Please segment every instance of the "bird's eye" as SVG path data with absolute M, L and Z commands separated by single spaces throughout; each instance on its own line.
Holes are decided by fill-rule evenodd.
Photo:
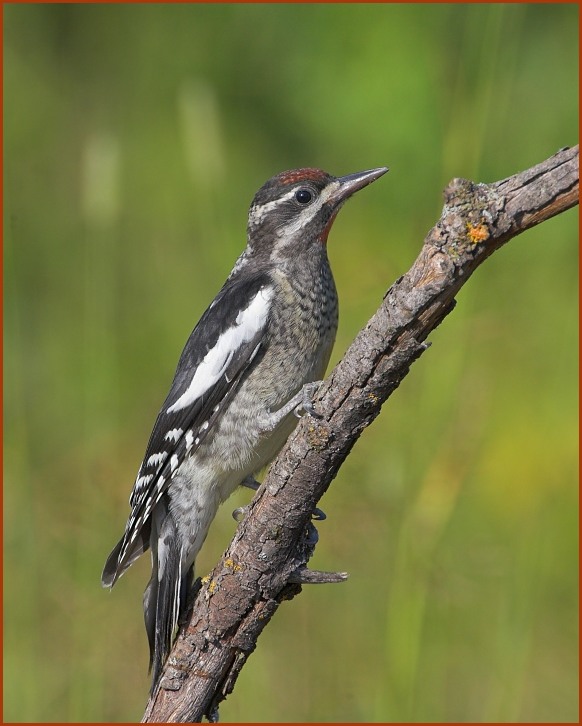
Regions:
M 313 197 L 313 193 L 309 189 L 305 188 L 301 188 L 296 192 L 295 197 L 297 201 L 301 204 L 307 204 L 312 201 Z

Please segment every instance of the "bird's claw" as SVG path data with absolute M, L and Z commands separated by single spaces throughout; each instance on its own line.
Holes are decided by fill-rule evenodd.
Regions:
M 232 516 L 234 520 L 238 523 L 240 523 L 244 518 L 247 513 L 248 509 L 248 506 L 237 507 L 232 513 Z
M 323 381 L 316 381 L 305 384 L 302 389 L 302 402 L 295 408 L 294 413 L 297 418 L 301 418 L 305 413 L 317 419 L 322 419 L 321 415 L 315 411 L 313 403 L 313 398 L 315 394 L 322 382 Z
M 305 531 L 305 538 L 306 544 L 310 547 L 315 547 L 319 540 L 319 534 L 315 526 L 310 522 L 309 522 Z
M 242 486 L 248 488 L 256 492 L 260 486 L 260 483 L 256 481 L 252 475 L 250 475 L 244 478 L 240 484 Z M 246 514 L 248 510 L 248 505 L 236 508 L 232 513 L 232 518 L 238 523 L 240 523 Z

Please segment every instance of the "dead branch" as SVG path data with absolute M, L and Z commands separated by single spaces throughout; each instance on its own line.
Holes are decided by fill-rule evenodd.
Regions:
M 147 705 L 143 722 L 193 722 L 215 718 L 219 703 L 233 690 L 238 674 L 256 645 L 258 637 L 283 600 L 294 597 L 305 583 L 338 581 L 346 577 L 343 573 L 317 573 L 306 568 L 318 537 L 310 519 L 314 509 L 362 431 L 377 417 L 382 405 L 408 373 L 411 365 L 428 347 L 424 340 L 453 309 L 456 293 L 485 259 L 516 235 L 578 204 L 579 146 L 563 149 L 542 163 L 523 172 L 491 184 L 479 184 L 463 179 L 453 179 L 444 192 L 445 202 L 441 218 L 430 231 L 412 268 L 391 286 L 378 309 L 318 391 L 315 406 L 322 418 L 304 417 L 270 469 L 221 561 L 200 585 L 187 626 L 183 627 L 164 671 L 160 686 Z

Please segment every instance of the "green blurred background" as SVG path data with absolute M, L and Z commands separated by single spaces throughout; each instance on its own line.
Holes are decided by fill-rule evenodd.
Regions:
M 4 5 L 5 301 L 5 719 L 9 721 L 133 721 L 141 719 L 148 689 L 146 641 L 140 599 L 149 574 L 149 557 L 142 558 L 110 594 L 100 588 L 101 567 L 126 522 L 128 495 L 158 409 L 189 331 L 225 278 L 244 244 L 247 207 L 256 189 L 275 172 L 310 164 L 339 175 L 386 164 L 391 173 L 346 205 L 328 243 L 341 301 L 340 329 L 332 363 L 338 360 L 394 279 L 408 269 L 442 206 L 441 190 L 454 175 L 490 182 L 518 172 L 577 141 L 577 5 Z M 350 571 L 347 584 L 309 588 L 279 610 L 220 713 L 224 721 L 577 721 L 577 211 L 570 211 L 517 238 L 485 264 L 458 296 L 458 308 L 431 337 L 432 344 L 355 449 L 322 502 L 326 514 L 312 566 Z M 208 573 L 236 529 L 229 513 L 250 498 L 243 490 L 222 508 L 198 562 L 198 575 Z

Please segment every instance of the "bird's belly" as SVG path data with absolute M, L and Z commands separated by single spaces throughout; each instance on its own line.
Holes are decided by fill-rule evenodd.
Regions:
M 298 422 L 297 417 L 292 413 L 286 417 L 272 430 L 264 431 L 265 414 L 269 412 L 262 406 L 257 406 L 250 396 L 246 396 L 243 390 L 224 417 L 218 430 L 209 447 L 210 460 L 219 461 L 223 472 L 218 485 L 221 502 L 227 499 L 244 478 L 259 471 L 275 457 Z M 273 407 L 275 411 L 287 401 L 283 401 L 280 405 Z
M 311 331 L 310 351 L 306 355 L 300 346 L 290 349 L 269 350 L 263 360 L 266 368 L 256 368 L 244 381 L 200 447 L 181 466 L 170 491 L 171 508 L 190 546 L 185 565 L 191 564 L 200 548 L 220 504 L 226 500 L 246 477 L 259 471 L 274 459 L 297 424 L 299 420 L 292 411 L 272 429 L 265 427 L 266 419 L 286 404 L 305 384 L 320 379 L 325 371 L 335 336 L 335 328 L 322 335 L 317 331 Z M 272 372 L 267 380 L 264 369 Z
M 261 432 L 257 424 L 257 416 L 248 416 L 239 412 L 238 416 L 225 416 L 221 429 L 209 444 L 204 445 L 192 456 L 184 461 L 173 481 L 170 499 L 170 508 L 180 529 L 182 538 L 189 544 L 184 551 L 183 567 L 189 567 L 197 556 L 220 504 L 228 498 L 246 477 L 260 470 L 276 456 L 297 423 L 298 419 L 292 412 L 270 433 Z M 246 433 L 241 435 L 242 428 Z

